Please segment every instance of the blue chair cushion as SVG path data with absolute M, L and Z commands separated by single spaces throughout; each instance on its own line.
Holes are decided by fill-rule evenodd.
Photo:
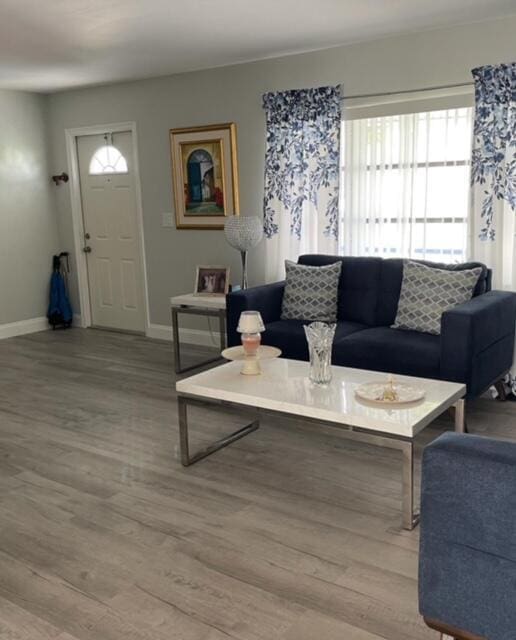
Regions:
M 422 480 L 419 585 L 420 612 L 427 617 L 491 640 L 514 640 L 516 634 L 516 443 L 463 434 L 445 433 L 424 449 Z
M 516 564 L 516 443 L 496 440 L 479 436 L 460 437 L 456 434 L 446 433 L 426 448 L 424 454 L 425 469 L 423 487 L 423 501 L 425 508 L 425 532 L 440 536 L 443 540 L 481 550 L 494 556 L 508 559 Z M 448 524 L 444 529 L 439 522 Z
M 414 331 L 401 330 L 384 327 L 377 327 L 368 329 L 343 337 L 336 337 L 334 347 L 334 364 L 343 366 L 387 372 L 419 377 L 439 378 L 440 366 L 440 336 L 431 335 Z
M 308 347 L 303 327 L 310 322 L 299 320 L 280 320 L 266 324 L 266 329 L 262 336 L 262 344 L 275 346 L 281 349 L 283 357 L 300 360 L 309 360 Z M 366 328 L 366 326 L 361 324 L 352 322 L 340 321 L 337 325 L 334 345 L 343 338 Z

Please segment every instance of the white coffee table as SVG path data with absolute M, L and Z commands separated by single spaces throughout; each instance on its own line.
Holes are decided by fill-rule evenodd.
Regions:
M 455 407 L 455 430 L 464 432 L 464 407 L 465 385 L 435 380 L 397 376 L 396 379 L 425 389 L 425 398 L 414 405 L 382 406 L 367 404 L 357 399 L 354 394 L 355 387 L 365 382 L 386 380 L 387 374 L 334 366 L 332 383 L 325 387 L 314 386 L 308 379 L 309 366 L 306 362 L 284 359 L 263 361 L 261 376 L 245 376 L 240 374 L 240 362 L 231 362 L 177 382 L 181 463 L 187 467 L 259 428 L 259 416 L 266 414 L 297 416 L 304 420 L 341 429 L 349 438 L 400 450 L 403 456 L 402 469 L 402 522 L 404 529 L 412 530 L 420 519 L 415 508 L 414 483 L 414 437 L 449 407 Z M 252 423 L 194 454 L 189 453 L 187 405 L 217 406 L 251 414 L 254 419 Z

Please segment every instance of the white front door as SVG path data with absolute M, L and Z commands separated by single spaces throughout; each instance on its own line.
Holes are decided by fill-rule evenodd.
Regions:
M 132 135 L 129 131 L 105 135 L 90 135 L 77 137 L 77 146 L 84 227 L 84 246 L 86 252 L 92 322 L 94 326 L 132 331 L 143 332 L 145 328 L 143 273 L 142 254 L 138 229 L 134 169 Z

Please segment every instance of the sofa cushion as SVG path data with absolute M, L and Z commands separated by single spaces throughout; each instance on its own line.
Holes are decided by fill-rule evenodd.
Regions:
M 414 262 L 406 261 L 404 265 L 402 284 L 397 313 L 393 328 L 414 330 L 439 335 L 441 331 L 441 318 L 443 313 L 471 299 L 481 271 L 480 267 L 468 270 L 453 271 L 434 268 Z
M 386 327 L 377 327 L 364 330 L 345 337 L 337 337 L 334 344 L 334 364 L 344 366 L 422 377 L 439 378 L 440 368 L 440 336 L 411 331 L 395 329 Z
M 402 281 L 404 260 L 396 258 L 382 260 L 380 277 L 378 303 L 376 311 L 376 324 L 379 326 L 389 326 L 394 323 L 396 316 Z M 477 262 L 471 262 L 459 264 L 446 264 L 415 260 L 414 262 L 431 267 L 455 272 L 469 269 L 478 268 L 482 270 L 473 294 L 475 296 L 485 293 L 491 289 L 491 272 L 484 264 Z
M 311 266 L 299 265 L 286 259 L 285 263 L 286 279 L 282 304 L 281 319 L 292 319 L 328 322 L 335 322 L 337 318 L 338 287 L 341 270 L 341 261 L 335 261 L 331 264 L 323 266 Z
M 424 615 L 490 639 L 509 640 L 516 637 L 516 517 L 516 443 L 471 435 L 445 433 L 424 448 L 422 467 L 419 584 L 420 612 Z
M 280 320 L 266 324 L 266 328 L 264 333 L 262 333 L 262 344 L 275 346 L 281 349 L 283 357 L 301 360 L 308 360 L 309 358 L 307 342 L 303 326 L 310 323 L 298 320 Z M 356 332 L 368 328 L 362 324 L 343 321 L 338 321 L 336 329 L 334 344 L 339 340 Z
M 307 254 L 299 257 L 298 263 L 304 265 L 320 266 L 334 263 L 337 259 L 342 263 L 342 267 L 339 284 L 338 307 L 337 315 L 338 319 L 374 326 L 377 324 L 376 313 L 380 291 L 380 282 L 382 263 L 382 258 L 356 257 L 341 257 L 319 254 Z

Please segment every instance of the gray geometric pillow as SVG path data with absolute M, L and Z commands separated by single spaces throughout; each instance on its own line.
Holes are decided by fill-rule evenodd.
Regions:
M 482 270 L 480 267 L 468 270 L 451 271 L 435 268 L 405 260 L 403 268 L 403 276 L 401 290 L 396 318 L 392 328 L 412 330 L 440 335 L 441 329 L 441 317 L 444 312 L 471 299 Z
M 338 287 L 342 263 L 339 261 L 332 264 L 318 267 L 314 266 L 299 265 L 286 259 L 285 263 L 286 280 L 282 304 L 281 319 L 292 319 L 329 322 L 335 322 L 337 318 Z

